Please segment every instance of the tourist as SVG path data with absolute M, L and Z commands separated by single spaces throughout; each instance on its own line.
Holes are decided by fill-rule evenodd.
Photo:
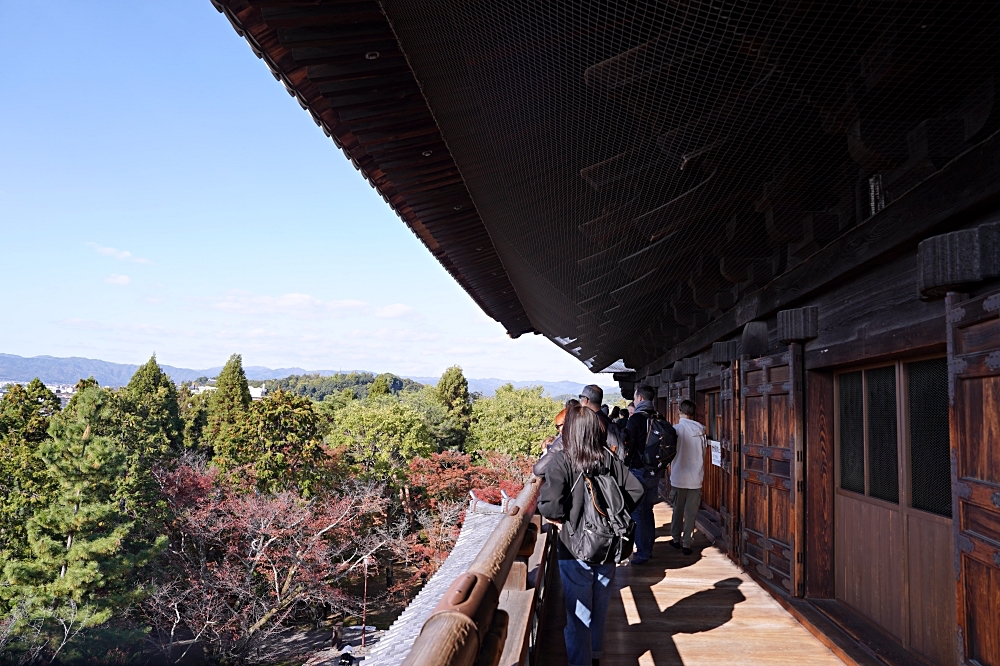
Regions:
M 631 474 L 640 482 L 645 491 L 643 499 L 634 509 L 632 516 L 636 524 L 635 553 L 630 562 L 631 565 L 642 565 L 650 560 L 655 539 L 655 524 L 653 514 L 653 507 L 656 501 L 659 481 L 663 471 L 647 469 L 642 460 L 642 456 L 649 432 L 649 417 L 656 412 L 652 401 L 656 395 L 654 389 L 646 384 L 635 388 L 634 396 L 635 400 L 634 410 L 626 425 L 624 433 L 628 452 L 627 461 Z
M 571 399 L 566 402 L 566 406 L 558 413 L 554 420 L 557 435 L 543 441 L 542 446 L 542 454 L 540 458 L 533 467 L 533 475 L 540 477 L 545 478 L 545 469 L 550 460 L 549 454 L 556 451 L 562 450 L 563 446 L 562 433 L 567 410 L 580 405 L 576 399 Z
M 563 429 L 563 450 L 551 453 L 546 480 L 541 489 L 538 504 L 539 512 L 553 523 L 567 526 L 560 528 L 557 551 L 567 613 L 567 622 L 564 634 L 569 666 L 589 666 L 598 664 L 603 653 L 606 618 L 616 566 L 614 558 L 609 556 L 610 561 L 588 562 L 574 558 L 568 547 L 570 533 L 579 533 L 586 501 L 591 501 L 585 490 L 587 484 L 579 480 L 584 476 L 610 474 L 623 491 L 627 505 L 637 503 L 642 497 L 643 487 L 603 445 L 603 432 L 600 419 L 596 412 L 583 406 L 568 408 Z
M 602 405 L 603 397 L 603 389 L 595 384 L 584 386 L 579 396 L 579 404 L 598 414 L 604 434 L 603 445 L 610 449 L 620 460 L 624 460 L 624 434 L 618 426 L 612 422 L 605 410 L 606 405 Z
M 670 483 L 676 495 L 671 526 L 671 547 L 680 548 L 685 555 L 690 555 L 695 520 L 700 503 L 704 471 L 704 452 L 706 445 L 705 429 L 703 425 L 695 421 L 695 403 L 689 400 L 683 400 L 679 406 L 680 418 L 675 427 L 678 436 L 676 456 L 670 466 Z

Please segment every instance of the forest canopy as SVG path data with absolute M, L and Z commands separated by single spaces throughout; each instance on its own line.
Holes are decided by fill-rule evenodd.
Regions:
M 115 661 L 182 658 L 194 639 L 209 662 L 265 663 L 273 657 L 277 637 L 304 616 L 322 623 L 358 621 L 360 558 L 373 558 L 368 572 L 380 581 L 366 603 L 391 617 L 447 556 L 458 533 L 469 491 L 490 502 L 519 491 L 545 438 L 556 434 L 552 419 L 562 406 L 539 387 L 519 389 L 504 385 L 491 398 L 472 395 L 460 367 L 448 368 L 436 385 L 425 385 L 390 374 L 299 375 L 268 382 L 265 396 L 252 400 L 241 357 L 234 353 L 218 376 L 213 391 L 197 392 L 192 384 L 174 385 L 152 356 L 122 389 L 110 389 L 84 378 L 66 407 L 38 380 L 11 387 L 0 400 L 0 650 L 4 663 Z

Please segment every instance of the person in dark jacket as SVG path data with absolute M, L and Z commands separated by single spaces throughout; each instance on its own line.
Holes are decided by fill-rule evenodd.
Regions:
M 655 414 L 653 403 L 655 392 L 653 388 L 647 385 L 640 385 L 634 391 L 635 409 L 625 427 L 625 445 L 628 452 L 626 461 L 631 473 L 643 486 L 645 493 L 642 501 L 634 510 L 632 517 L 636 524 L 635 541 L 636 552 L 630 561 L 630 565 L 642 565 L 650 560 L 655 539 L 655 524 L 653 514 L 653 507 L 656 499 L 659 480 L 662 473 L 646 469 L 641 458 L 648 433 L 648 422 L 650 415 Z
M 587 497 L 582 475 L 611 474 L 622 489 L 629 510 L 642 499 L 643 486 L 603 445 L 604 434 L 600 418 L 594 411 L 582 406 L 568 407 L 563 430 L 563 449 L 546 455 L 551 457 L 546 468 L 546 478 L 539 495 L 538 511 L 556 525 L 567 525 L 572 529 L 560 529 L 557 550 L 567 612 L 567 623 L 564 634 L 570 666 L 596 666 L 603 653 L 605 625 L 616 561 L 589 563 L 575 558 L 564 542 L 570 531 L 580 529 Z
M 550 454 L 563 449 L 562 428 L 563 430 L 567 410 L 580 404 L 577 400 L 571 399 L 566 402 L 565 407 L 558 413 L 554 420 L 555 426 L 558 433 L 547 446 L 543 444 L 543 450 L 542 455 L 538 461 L 533 466 L 533 474 L 544 479 L 545 475 L 545 470 L 550 460 L 552 459 Z

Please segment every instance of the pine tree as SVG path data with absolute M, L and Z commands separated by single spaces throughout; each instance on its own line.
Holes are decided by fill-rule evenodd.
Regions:
M 208 400 L 207 435 L 212 446 L 218 446 L 236 437 L 236 431 L 245 420 L 251 401 L 248 383 L 242 365 L 242 360 L 240 354 L 233 354 L 220 373 L 216 381 L 216 389 Z
M 10 606 L 18 605 L 25 610 L 26 621 L 40 620 L 56 654 L 81 631 L 103 624 L 109 620 L 117 609 L 124 609 L 141 597 L 141 590 L 130 582 L 131 573 L 148 562 L 165 544 L 164 536 L 151 545 L 134 540 L 135 524 L 124 512 L 115 497 L 118 479 L 126 473 L 126 459 L 120 447 L 109 437 L 96 434 L 99 425 L 107 421 L 112 395 L 92 386 L 77 394 L 73 412 L 53 417 L 49 430 L 51 437 L 40 444 L 39 453 L 55 486 L 50 504 L 36 511 L 27 524 L 30 555 L 7 562 L 0 591 Z
M 39 444 L 48 438 L 47 431 L 51 417 L 60 411 L 60 400 L 36 378 L 26 386 L 13 385 L 0 401 L 0 561 L 25 554 L 27 547 L 26 523 L 36 510 L 48 504 L 54 486 L 43 461 L 38 454 Z

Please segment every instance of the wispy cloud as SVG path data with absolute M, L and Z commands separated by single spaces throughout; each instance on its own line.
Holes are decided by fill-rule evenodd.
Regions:
M 375 316 L 380 318 L 389 319 L 394 319 L 403 318 L 415 312 L 415 309 L 407 305 L 400 303 L 395 303 L 379 308 L 375 312 Z
M 123 261 L 141 264 L 152 264 L 153 262 L 145 258 L 136 256 L 130 252 L 125 250 L 119 250 L 115 248 L 101 245 L 94 242 L 89 242 L 85 244 L 90 247 L 95 251 L 104 256 L 108 256 Z
M 111 284 L 124 286 L 130 284 L 131 280 L 130 276 L 117 274 L 113 274 L 108 276 L 104 280 L 105 282 Z
M 213 304 L 216 309 L 232 313 L 262 315 L 272 315 L 281 314 L 290 316 L 310 318 L 328 314 L 352 310 L 360 310 L 369 306 L 366 302 L 355 300 L 337 300 L 327 301 L 302 293 L 290 293 L 279 296 L 258 295 L 245 292 L 235 292 Z

